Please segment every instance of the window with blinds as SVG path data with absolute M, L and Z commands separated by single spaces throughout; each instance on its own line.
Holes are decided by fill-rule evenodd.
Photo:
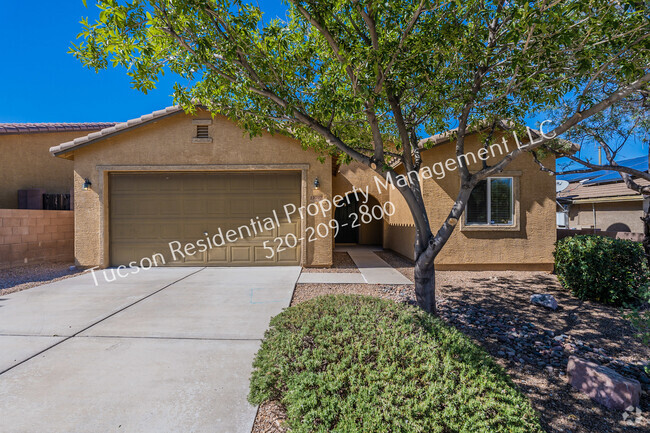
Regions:
M 474 189 L 467 204 L 466 213 L 466 224 L 471 225 L 512 225 L 514 221 L 513 192 L 513 178 L 509 177 L 494 177 L 481 181 Z

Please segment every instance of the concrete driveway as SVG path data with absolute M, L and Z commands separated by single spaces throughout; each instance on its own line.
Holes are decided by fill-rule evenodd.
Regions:
M 0 297 L 0 432 L 220 432 L 250 432 L 257 409 L 246 402 L 252 361 L 271 317 L 288 306 L 300 271 L 299 267 L 251 268 L 162 268 L 145 271 L 108 283 L 102 281 L 96 286 L 91 275 L 87 274 Z

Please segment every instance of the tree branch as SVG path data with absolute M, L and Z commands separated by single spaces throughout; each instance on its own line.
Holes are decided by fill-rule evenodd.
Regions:
M 648 73 L 627 86 L 616 91 L 598 103 L 591 106 L 583 111 L 574 113 L 571 117 L 544 137 L 543 136 L 534 142 L 530 142 L 511 152 L 507 155 L 498 163 L 493 166 L 478 172 L 473 175 L 475 181 L 477 182 L 485 178 L 501 172 L 510 162 L 523 153 L 533 150 L 545 144 L 566 132 L 582 121 L 602 111 L 636 91 L 637 91 L 650 82 L 650 73 Z

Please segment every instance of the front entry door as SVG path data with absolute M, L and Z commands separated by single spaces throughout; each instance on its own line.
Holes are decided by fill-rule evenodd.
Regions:
M 339 244 L 350 243 L 358 243 L 359 239 L 359 226 L 360 222 L 358 218 L 358 201 L 353 197 L 349 195 L 350 202 L 343 206 L 336 209 L 335 214 L 335 218 L 339 225 L 339 231 L 335 238 L 335 243 Z

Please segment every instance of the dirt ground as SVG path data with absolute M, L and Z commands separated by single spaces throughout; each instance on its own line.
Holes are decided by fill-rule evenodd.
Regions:
M 623 420 L 623 412 L 606 409 L 571 387 L 567 382 L 565 371 L 568 356 L 574 354 L 613 368 L 625 376 L 646 379 L 642 368 L 650 359 L 650 350 L 634 337 L 634 331 L 619 309 L 576 299 L 561 287 L 554 275 L 543 272 L 486 271 L 476 272 L 442 271 L 437 273 L 438 312 L 441 318 L 459 329 L 491 354 L 505 369 L 539 413 L 545 430 L 555 433 L 631 432 L 650 431 L 650 411 L 649 384 L 644 384 L 641 400 L 641 415 Z M 411 303 L 415 300 L 413 286 L 350 284 L 297 284 L 292 301 L 293 305 L 323 294 L 362 294 Z M 253 433 L 285 432 L 281 422 L 285 415 L 280 405 L 275 402 L 260 406 Z M 411 262 L 393 253 L 384 251 L 377 254 L 413 282 L 413 268 Z M 560 307 L 555 312 L 530 303 L 530 296 L 536 293 L 548 293 L 556 298 Z M 636 425 L 628 424 L 638 418 Z
M 332 267 L 324 268 L 304 268 L 302 272 L 305 273 L 360 273 L 359 269 L 358 269 L 353 261 L 347 252 L 333 252 L 333 263 Z

